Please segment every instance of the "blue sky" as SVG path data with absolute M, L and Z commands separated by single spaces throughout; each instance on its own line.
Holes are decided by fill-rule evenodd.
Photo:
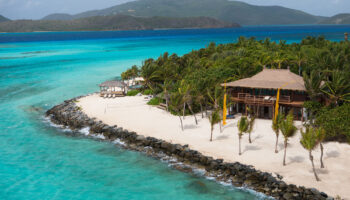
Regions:
M 0 14 L 12 19 L 38 19 L 52 13 L 68 13 L 73 14 L 94 9 L 100 9 L 123 3 L 132 0 L 0 0 Z M 240 0 L 251 4 L 262 5 L 279 5 L 291 8 L 302 10 L 312 14 L 326 16 L 331 16 L 340 13 L 350 13 L 350 0 Z

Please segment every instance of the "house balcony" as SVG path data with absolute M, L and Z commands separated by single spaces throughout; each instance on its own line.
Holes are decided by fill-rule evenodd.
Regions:
M 275 104 L 276 100 L 276 96 L 260 95 L 252 95 L 248 93 L 233 93 L 231 99 L 232 100 L 236 102 L 243 103 L 250 105 L 260 105 L 271 106 Z M 305 100 L 301 98 L 292 99 L 291 96 L 281 95 L 280 94 L 279 104 L 286 105 L 301 107 L 303 103 Z

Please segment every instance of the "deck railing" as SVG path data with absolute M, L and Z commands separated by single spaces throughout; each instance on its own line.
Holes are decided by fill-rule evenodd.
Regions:
M 248 93 L 238 93 L 237 95 L 233 95 L 240 100 L 242 100 L 248 103 L 260 103 L 271 104 L 275 102 L 276 100 L 276 96 L 272 96 L 256 95 L 252 95 Z M 284 102 L 286 103 L 291 102 L 291 100 L 290 96 L 280 95 L 280 97 L 279 102 L 284 103 Z

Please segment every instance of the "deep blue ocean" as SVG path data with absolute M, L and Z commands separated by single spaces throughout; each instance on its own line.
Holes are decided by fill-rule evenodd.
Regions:
M 290 43 L 299 41 L 308 35 L 315 36 L 323 35 L 328 39 L 336 41 L 342 40 L 345 32 L 350 32 L 350 26 L 264 26 L 260 27 L 246 27 L 234 29 L 203 29 L 144 31 L 86 32 L 17 33 L 0 33 L 0 199 L 18 199 L 22 200 L 39 199 L 89 199 L 93 200 L 104 199 L 238 199 L 246 200 L 263 198 L 245 190 L 223 185 L 200 176 L 190 175 L 171 169 L 166 163 L 147 157 L 140 153 L 124 150 L 111 143 L 90 139 L 77 135 L 73 136 L 69 131 L 53 127 L 45 121 L 44 114 L 46 110 L 64 100 L 98 90 L 98 84 L 105 80 L 117 78 L 122 71 L 133 65 L 141 65 L 142 61 L 149 57 L 156 58 L 164 52 L 175 53 L 182 55 L 193 50 L 205 47 L 212 41 L 219 43 L 235 42 L 240 35 L 261 39 L 269 37 L 273 40 L 285 40 Z

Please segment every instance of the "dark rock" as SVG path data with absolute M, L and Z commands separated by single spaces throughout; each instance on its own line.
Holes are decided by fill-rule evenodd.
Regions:
M 233 185 L 238 186 L 246 185 L 255 190 L 278 199 L 331 199 L 328 195 L 315 189 L 307 189 L 304 187 L 298 187 L 291 184 L 289 185 L 282 181 L 283 177 L 276 173 L 277 179 L 270 173 L 262 172 L 257 170 L 252 166 L 244 165 L 238 162 L 232 163 L 224 163 L 222 159 L 215 159 L 201 154 L 200 152 L 190 149 L 188 145 L 174 144 L 151 137 L 145 137 L 134 132 L 129 131 L 117 126 L 109 126 L 101 121 L 97 121 L 96 118 L 90 118 L 85 114 L 81 110 L 74 102 L 78 99 L 74 98 L 52 108 L 45 113 L 51 118 L 52 122 L 66 126 L 68 126 L 73 129 L 89 126 L 92 134 L 102 133 L 103 135 L 111 140 L 119 139 L 126 143 L 125 148 L 133 150 L 145 152 L 145 154 L 153 157 L 167 161 L 173 164 L 173 168 L 189 173 L 193 173 L 192 167 L 174 164 L 174 161 L 170 161 L 170 157 L 165 157 L 166 154 L 180 161 L 188 164 L 195 163 L 203 167 L 207 170 L 206 174 L 216 177 L 217 180 L 226 181 L 231 181 Z

